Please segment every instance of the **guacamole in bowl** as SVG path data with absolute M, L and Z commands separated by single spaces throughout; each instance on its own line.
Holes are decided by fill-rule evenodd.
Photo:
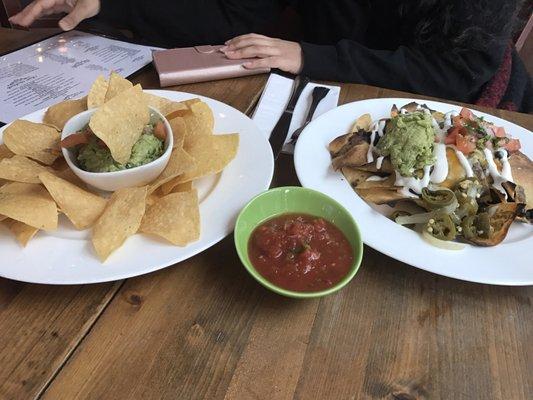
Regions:
M 91 118 L 98 109 L 90 109 L 74 116 L 64 126 L 61 137 L 62 153 L 69 167 L 76 176 L 89 186 L 104 191 L 115 191 L 121 188 L 146 185 L 158 177 L 167 165 L 173 150 L 173 139 L 172 128 L 164 116 L 156 108 L 150 107 L 146 121 L 136 139 L 132 144 L 130 155 L 124 163 L 119 163 L 113 158 L 111 149 L 100 139 L 95 135 L 89 127 Z M 114 144 L 120 143 L 119 139 L 115 140 Z M 127 125 L 129 121 L 125 121 L 123 125 Z
M 72 149 L 74 153 L 76 162 L 78 167 L 85 171 L 102 173 L 105 172 L 114 172 L 137 167 L 147 164 L 161 157 L 164 151 L 164 145 L 167 134 L 162 120 L 155 114 L 151 112 L 150 122 L 145 126 L 141 135 L 137 141 L 133 146 L 131 152 L 131 156 L 127 163 L 121 164 L 114 160 L 109 149 L 102 140 L 97 137 L 91 130 L 88 125 L 84 129 L 66 137 L 61 143 L 62 147 Z

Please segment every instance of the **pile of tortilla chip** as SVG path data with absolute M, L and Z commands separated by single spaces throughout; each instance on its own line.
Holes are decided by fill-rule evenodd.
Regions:
M 370 141 L 375 140 L 378 136 L 372 133 L 373 122 L 370 114 L 364 114 L 357 119 L 348 133 L 335 138 L 329 145 L 328 149 L 332 159 L 332 167 L 336 170 L 340 171 L 357 194 L 368 203 L 380 205 L 386 204 L 401 210 L 406 209 L 424 212 L 420 197 L 407 194 L 400 187 L 395 185 L 396 179 L 396 174 L 389 157 L 369 158 Z M 505 237 L 510 225 L 514 221 L 530 222 L 531 217 L 524 217 L 526 209 L 532 210 L 533 206 L 533 162 L 524 154 L 519 151 L 510 154 L 509 160 L 515 183 L 509 182 L 504 187 L 507 193 L 507 198 L 502 197 L 498 192 L 490 188 L 489 183 L 486 178 L 481 180 L 489 197 L 489 203 L 483 204 L 483 198 L 477 201 L 480 205 L 489 206 L 493 219 L 501 214 L 506 214 L 505 224 L 498 220 L 499 230 L 489 239 L 471 239 L 469 243 L 481 246 L 491 246 L 499 244 Z M 458 158 L 454 149 L 448 146 L 446 150 L 448 174 L 443 182 L 439 183 L 439 187 L 453 190 L 458 183 L 466 178 L 464 169 Z M 395 117 L 402 112 L 413 112 L 420 109 L 427 109 L 438 124 L 444 121 L 445 114 L 431 109 L 424 105 L 413 102 L 403 106 L 399 109 L 394 105 L 391 111 L 391 118 Z M 389 118 L 384 118 L 385 124 L 385 135 Z M 501 164 L 496 161 L 501 171 Z M 481 176 L 485 176 L 482 171 Z
M 87 96 L 76 100 L 68 100 L 49 107 L 41 124 L 17 119 L 5 129 L 0 147 L 0 221 L 15 237 L 23 247 L 40 231 L 52 231 L 58 228 L 58 215 L 63 213 L 77 230 L 91 229 L 93 246 L 100 260 L 104 261 L 131 236 L 140 232 L 158 237 L 178 246 L 184 246 L 200 238 L 199 198 L 193 184 L 196 179 L 221 172 L 236 155 L 240 138 L 237 133 L 214 135 L 214 116 L 207 104 L 198 99 L 177 102 L 143 92 L 140 85 L 135 85 L 113 72 L 107 80 L 101 75 L 93 84 Z M 98 107 L 90 122 L 91 129 L 109 148 L 114 159 L 121 163 L 129 158 L 132 148 L 149 118 L 149 105 L 157 109 L 167 118 L 172 129 L 174 144 L 168 165 L 154 181 L 145 186 L 120 189 L 110 194 L 97 193 L 86 186 L 69 168 L 62 156 L 60 145 L 61 130 L 71 117 L 90 108 Z

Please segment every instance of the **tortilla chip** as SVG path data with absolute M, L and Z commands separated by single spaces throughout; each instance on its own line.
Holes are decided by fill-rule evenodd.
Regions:
M 53 125 L 61 131 L 68 120 L 74 116 L 82 112 L 87 110 L 87 97 L 82 97 L 84 98 L 73 100 L 67 100 L 56 104 L 49 107 L 44 115 L 43 122 L 47 124 Z
M 183 192 L 187 192 L 192 190 L 193 188 L 192 183 L 194 182 L 190 181 L 182 183 L 180 183 L 175 181 L 176 178 L 175 178 L 161 185 L 160 190 L 163 196 L 172 193 Z
M 99 75 L 92 85 L 87 96 L 87 109 L 95 108 L 99 107 L 104 104 L 106 94 L 109 82 L 101 75 Z
M 148 193 L 152 193 L 163 184 L 181 175 L 194 169 L 196 165 L 195 159 L 190 156 L 187 152 L 180 148 L 172 151 L 169 161 L 167 165 L 163 171 L 155 181 L 150 184 L 148 191 Z
M 333 158 L 332 163 L 334 169 L 336 170 L 340 169 L 344 167 L 356 167 L 361 166 L 367 163 L 367 155 L 369 148 L 369 144 L 365 141 L 360 141 L 360 142 L 350 147 L 347 151 L 343 152 L 337 157 Z
M 40 230 L 36 228 L 15 220 L 9 218 L 2 222 L 14 235 L 19 243 L 24 247 L 28 244 L 28 243 L 35 235 L 38 231 Z
M 184 119 L 181 117 L 177 117 L 168 121 L 171 127 L 173 136 L 173 148 L 182 148 L 183 146 L 187 128 Z
M 0 160 L 0 178 L 11 181 L 31 183 L 40 183 L 38 176 L 41 172 L 52 171 L 50 167 L 45 167 L 38 163 L 23 156 L 15 155 L 11 158 L 7 158 Z
M 369 203 L 380 204 L 392 203 L 397 201 L 404 200 L 409 198 L 400 193 L 397 189 L 381 188 L 372 188 L 360 189 L 356 188 L 355 190 L 358 195 L 364 200 Z
M 358 132 L 359 130 L 370 131 L 372 126 L 372 122 L 371 115 L 367 113 L 362 115 L 356 120 L 351 129 L 350 132 Z
M 10 151 L 16 154 L 28 157 L 48 165 L 50 165 L 61 155 L 60 146 L 60 134 L 57 129 L 49 125 L 22 120 L 15 121 L 5 129 L 3 137 L 4 142 Z
M 96 195 L 86 191 L 71 183 L 66 180 L 60 178 L 49 172 L 39 174 L 39 178 L 62 211 L 69 219 L 77 229 L 85 229 L 92 225 L 101 215 L 106 205 L 106 200 Z
M 198 199 L 196 190 L 179 193 L 173 193 L 163 197 L 156 201 L 152 206 L 148 208 L 142 222 L 140 229 L 141 232 L 155 235 L 165 239 L 171 243 L 178 246 L 184 246 L 199 239 L 200 235 L 200 217 Z
M 65 169 L 59 171 L 55 171 L 54 174 L 58 177 L 71 183 L 81 188 L 86 188 L 87 186 L 69 167 Z
M 192 99 L 193 101 L 189 100 L 189 103 L 186 103 L 196 118 L 197 123 L 199 129 L 205 129 L 204 133 L 208 134 L 212 134 L 214 127 L 214 117 L 213 113 L 211 109 L 207 104 L 203 102 L 198 99 Z
M 0 160 L 4 159 L 5 158 L 10 158 L 15 154 L 9 150 L 5 144 L 0 144 Z
M 124 78 L 120 75 L 114 72 L 112 72 L 110 76 L 108 85 L 107 90 L 105 96 L 104 102 L 108 101 L 120 93 L 124 92 L 124 91 L 129 89 L 134 86 L 130 81 Z
M 515 152 L 509 158 L 509 162 L 511 166 L 514 182 L 522 187 L 524 191 L 527 209 L 533 209 L 533 162 L 524 154 L 520 152 Z
M 186 140 L 184 149 L 195 159 L 195 167 L 191 170 L 186 172 L 177 179 L 177 183 L 187 182 L 201 177 L 217 173 L 223 170 L 236 155 L 239 143 L 239 134 L 226 134 L 224 135 L 198 135 Z
M 114 160 L 122 164 L 127 163 L 131 156 L 131 151 L 133 146 L 137 141 L 141 135 L 144 127 L 149 122 L 150 116 L 149 110 L 140 85 L 137 85 L 117 95 L 100 107 L 92 116 L 89 123 L 89 126 L 95 135 L 101 139 L 108 147 Z
M 342 167 L 342 172 L 345 177 L 352 187 L 359 189 L 365 189 L 377 187 L 395 189 L 394 184 L 395 179 L 394 175 L 390 175 L 383 180 L 367 180 L 371 177 L 377 175 L 373 172 L 365 171 L 355 168 L 351 167 Z
M 465 240 L 468 242 L 475 244 L 475 245 L 488 247 L 497 245 L 502 242 L 505 238 L 511 225 L 515 219 L 520 207 L 524 206 L 517 203 L 512 203 L 504 202 L 489 207 L 488 211 L 490 216 L 490 224 L 494 231 L 488 238 L 478 236 Z
M 153 107 L 166 117 L 172 113 L 179 110 L 188 110 L 188 106 L 180 102 L 176 102 L 163 97 L 144 92 L 144 96 L 149 106 Z
M 127 238 L 135 234 L 138 230 L 145 212 L 147 190 L 147 186 L 141 188 L 136 187 L 120 189 L 113 193 L 103 213 L 94 226 L 92 236 L 92 242 L 98 256 L 103 262 L 107 259 L 111 253 L 121 246 Z
M 53 230 L 57 228 L 58 216 L 56 204 L 45 189 L 38 184 L 13 182 L 3 186 L 0 189 L 0 214 L 21 222 L 36 228 L 46 230 Z

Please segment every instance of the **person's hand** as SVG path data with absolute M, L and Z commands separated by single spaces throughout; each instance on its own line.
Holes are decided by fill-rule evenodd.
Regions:
M 298 43 L 264 36 L 256 34 L 246 34 L 227 41 L 221 51 L 230 59 L 236 59 L 259 58 L 259 59 L 247 61 L 243 64 L 245 68 L 251 69 L 264 68 L 276 68 L 290 73 L 297 74 L 302 70 L 303 64 L 303 58 L 301 46 Z
M 59 27 L 65 31 L 73 29 L 83 20 L 97 15 L 100 9 L 100 0 L 35 0 L 20 12 L 9 19 L 12 24 L 24 27 L 28 27 L 37 19 L 43 16 L 61 13 L 67 13 L 67 15 L 59 21 Z

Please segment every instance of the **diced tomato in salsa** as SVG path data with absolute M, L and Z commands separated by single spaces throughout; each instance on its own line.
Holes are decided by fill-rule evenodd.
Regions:
M 248 254 L 251 261 L 258 272 L 271 282 L 280 287 L 291 290 L 305 292 L 323 290 L 336 284 L 347 274 L 354 261 L 353 249 L 343 233 L 334 225 L 323 219 L 304 214 L 285 214 L 268 220 L 253 231 L 248 244 Z

